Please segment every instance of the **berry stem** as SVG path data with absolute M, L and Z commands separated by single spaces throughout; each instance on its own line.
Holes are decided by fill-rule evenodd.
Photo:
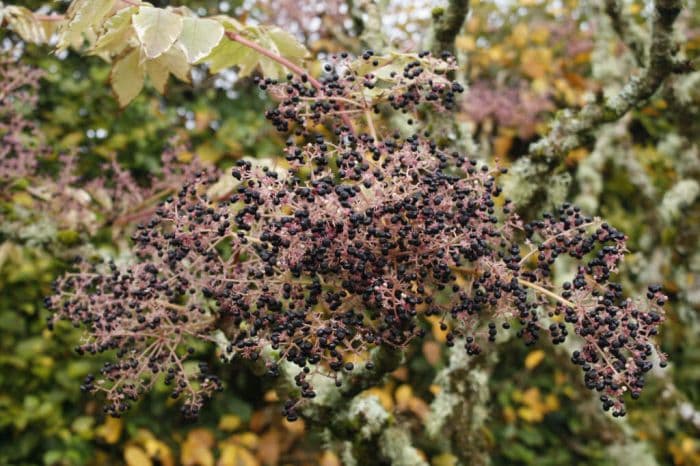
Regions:
M 534 283 L 521 278 L 517 278 L 518 283 L 524 286 L 528 287 L 545 295 L 567 306 L 575 307 L 574 303 Z
M 594 219 L 593 221 L 576 226 L 567 230 L 565 230 L 547 239 L 541 243 L 541 246 L 547 245 L 558 238 L 578 229 L 584 229 L 588 227 L 602 223 L 601 219 Z M 539 251 L 537 246 L 530 251 L 520 260 L 519 265 L 523 265 L 530 257 Z

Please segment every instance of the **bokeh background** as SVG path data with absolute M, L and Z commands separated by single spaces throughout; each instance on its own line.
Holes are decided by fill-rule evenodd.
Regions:
M 512 175 L 505 181 L 506 194 L 517 202 L 524 218 L 532 218 L 557 204 L 572 200 L 591 214 L 601 215 L 630 236 L 631 255 L 622 272 L 622 281 L 638 294 L 651 282 L 661 282 L 671 298 L 668 320 L 659 339 L 671 362 L 667 370 L 650 375 L 649 387 L 640 400 L 630 403 L 626 419 L 614 420 L 602 412 L 566 353 L 543 342 L 531 349 L 516 341 L 499 341 L 482 367 L 489 377 L 474 400 L 481 408 L 480 441 L 474 447 L 480 460 L 496 465 L 700 465 L 700 72 L 673 78 L 647 103 L 616 122 L 600 127 L 584 146 L 574 150 L 545 171 L 525 157 L 529 145 L 548 131 L 548 124 L 561 109 L 578 107 L 597 94 L 617 91 L 637 66 L 634 56 L 615 32 L 603 1 L 472 0 L 469 15 L 455 42 L 460 65 L 459 79 L 469 87 L 454 118 L 460 135 L 449 142 L 476 157 L 510 166 Z M 48 233 L 40 223 L 0 222 L 0 465 L 254 465 L 303 464 L 341 465 L 341 459 L 302 423 L 286 423 L 271 384 L 240 367 L 220 366 L 212 349 L 211 362 L 227 385 L 194 422 L 184 421 L 164 389 L 155 391 L 120 420 L 103 416 L 100 401 L 79 392 L 80 381 L 104 361 L 77 357 L 72 351 L 80 331 L 48 332 L 42 298 L 49 293 L 52 280 L 69 267 L 70 258 L 61 251 L 85 238 Z M 276 158 L 285 142 L 264 119 L 264 110 L 273 104 L 250 80 L 239 80 L 234 69 L 212 78 L 204 69 L 195 70 L 193 86 L 173 81 L 165 98 L 150 89 L 121 111 L 107 86 L 109 66 L 97 58 L 25 44 L 9 30 L 0 30 L 3 61 L 43 70 L 34 92 L 36 104 L 23 110 L 36 127 L 25 142 L 48 151 L 48 158 L 67 153 L 78 154 L 81 172 L 88 178 L 112 157 L 142 180 L 158 169 L 161 155 L 172 138 L 189 148 L 178 157 L 196 156 L 225 168 L 241 157 Z M 243 21 L 276 24 L 300 37 L 317 59 L 310 65 L 314 70 L 327 54 L 343 50 L 421 50 L 440 2 L 392 0 L 318 0 L 223 1 L 152 1 L 158 6 L 183 4 L 202 14 L 227 13 Z M 406 365 L 381 386 L 370 391 L 387 408 L 419 430 L 438 388 L 431 381 L 446 362 L 444 334 L 436 324 L 431 335 L 411 347 Z M 689 0 L 675 28 L 687 55 L 697 57 L 700 47 L 700 2 Z M 622 9 L 640 29 L 646 27 L 651 1 L 624 0 Z M 456 465 L 456 458 L 429 445 L 417 445 L 434 466 Z M 120 247 L 103 228 L 89 239 L 98 248 L 117 254 Z M 20 189 L 0 199 L 0 218 L 17 204 L 30 202 Z M 16 4 L 62 12 L 67 2 L 27 0 Z

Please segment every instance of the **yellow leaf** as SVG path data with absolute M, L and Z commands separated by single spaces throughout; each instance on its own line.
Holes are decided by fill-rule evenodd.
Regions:
M 330 451 L 324 451 L 319 461 L 319 466 L 342 466 L 340 460 L 336 454 Z
M 409 410 L 416 415 L 419 419 L 423 420 L 427 419 L 430 412 L 430 408 L 426 402 L 422 399 L 416 396 L 410 398 L 408 405 Z
M 260 437 L 260 445 L 256 452 L 260 461 L 266 465 L 278 465 L 281 452 L 280 439 L 281 441 L 280 431 L 274 427 Z
M 215 163 L 220 160 L 223 155 L 222 151 L 209 142 L 205 142 L 196 147 L 195 152 L 198 155 L 199 159 L 206 162 Z
M 113 8 L 116 0 L 77 0 L 71 3 L 67 12 L 67 21 L 62 24 L 57 45 L 57 49 L 64 49 L 70 46 L 78 46 L 82 45 L 85 36 L 95 32 L 95 31 L 101 24 L 103 20 Z
M 457 457 L 451 454 L 447 453 L 443 453 L 432 458 L 431 463 L 432 466 L 455 466 L 459 463 Z
M 554 372 L 554 377 L 555 385 L 558 386 L 564 385 L 568 380 L 568 379 L 567 375 L 563 372 L 558 370 Z
M 560 405 L 557 396 L 551 393 L 546 396 L 545 401 L 545 405 L 549 413 L 550 412 L 555 411 L 559 409 Z
M 121 435 L 123 427 L 123 421 L 119 418 L 107 417 L 104 424 L 100 425 L 96 430 L 96 435 L 104 440 L 107 444 L 113 444 L 117 443 Z
M 518 416 L 527 422 L 532 423 L 541 422 L 544 417 L 543 412 L 534 408 L 526 407 L 522 407 L 518 409 Z
M 494 149 L 494 156 L 499 159 L 505 159 L 512 146 L 515 135 L 515 131 L 509 128 L 505 128 L 501 127 L 503 128 L 499 128 L 498 135 L 494 139 L 493 145 Z
M 12 198 L 13 202 L 24 207 L 31 208 L 34 202 L 30 194 L 26 192 L 23 191 L 13 194 Z
M 244 446 L 249 449 L 256 449 L 259 444 L 259 437 L 255 433 L 251 432 L 243 432 L 243 433 L 231 436 L 227 439 L 225 443 L 235 443 Z
M 444 343 L 446 340 L 447 334 L 449 331 L 449 326 L 444 330 L 440 327 L 444 323 L 440 316 L 433 315 L 425 319 L 430 322 L 432 326 L 432 330 L 433 336 L 437 341 Z
M 239 428 L 242 424 L 240 417 L 236 415 L 229 414 L 222 416 L 217 427 L 221 430 L 228 431 L 233 431 Z
M 42 21 L 30 10 L 24 7 L 8 5 L 3 8 L 0 5 L 0 21 L 3 21 L 26 42 L 39 44 L 46 43 L 53 34 L 54 30 L 61 24 L 56 21 Z
M 521 68 L 524 74 L 534 79 L 543 78 L 551 71 L 552 59 L 552 49 L 541 47 L 540 47 L 526 49 L 522 54 L 521 59 Z
M 124 453 L 124 459 L 127 466 L 152 466 L 153 463 L 144 450 L 143 450 L 137 446 L 130 445 L 125 448 Z
M 472 51 L 476 49 L 476 43 L 473 36 L 467 36 L 463 35 L 457 37 L 455 41 L 455 45 L 459 50 L 468 51 Z
M 201 428 L 195 429 L 189 432 L 185 441 L 182 445 L 181 456 L 181 463 L 185 466 L 214 466 L 214 456 L 211 450 L 215 440 L 213 434 L 206 429 Z
M 527 24 L 523 23 L 519 23 L 513 28 L 512 35 L 511 33 L 513 42 L 516 47 L 523 48 L 527 44 L 529 31 Z
M 397 407 L 400 410 L 405 410 L 408 408 L 410 400 L 413 396 L 413 392 L 411 386 L 407 384 L 403 384 L 398 387 L 394 393 L 394 397 L 396 401 Z
M 522 393 L 522 398 L 521 402 L 526 405 L 531 406 L 535 406 L 541 403 L 541 398 L 539 388 L 533 387 L 528 389 Z
M 168 80 L 169 76 L 169 70 L 161 63 L 157 60 L 148 60 L 145 64 L 148 76 L 155 89 L 161 94 L 165 93 Z
M 170 73 L 183 82 L 190 82 L 190 67 L 184 54 L 179 48 L 173 47 L 172 48 L 158 57 L 155 61 L 167 69 Z
M 583 160 L 585 159 L 588 154 L 588 150 L 585 148 L 579 148 L 570 151 L 565 158 L 566 165 L 571 166 L 575 166 Z
M 549 38 L 550 31 L 548 26 L 544 26 L 535 27 L 530 33 L 530 39 L 535 43 L 539 45 L 544 45 Z
M 502 61 L 505 57 L 505 53 L 501 45 L 495 45 L 487 50 L 487 54 L 490 61 L 498 63 Z
M 131 26 L 131 19 L 137 10 L 137 8 L 132 6 L 120 10 L 106 21 L 103 27 L 103 32 L 98 38 L 94 45 L 89 52 L 96 55 L 103 54 L 113 55 L 118 54 L 127 46 L 130 38 L 134 32 Z
M 392 411 L 394 405 L 393 400 L 390 394 L 387 390 L 377 387 L 373 387 L 363 392 L 362 396 L 376 396 L 384 408 L 388 411 Z
M 425 341 L 422 346 L 422 351 L 423 355 L 427 361 L 430 365 L 435 366 L 440 362 L 441 356 L 441 345 L 434 341 Z
M 503 416 L 505 420 L 508 424 L 512 424 L 513 423 L 517 420 L 517 416 L 514 409 L 510 406 L 506 406 L 503 411 Z
M 545 77 L 540 77 L 542 78 L 537 78 L 533 80 L 531 86 L 533 91 L 540 95 L 546 95 L 550 91 L 551 85 Z
M 283 419 L 282 424 L 286 430 L 293 434 L 301 436 L 305 431 L 305 424 L 303 420 L 299 419 L 293 422 L 291 422 L 286 419 Z
M 258 461 L 248 450 L 241 446 L 233 443 L 226 443 L 221 448 L 221 456 L 217 465 L 220 466 L 257 466 L 260 464 Z
M 134 49 L 113 63 L 110 75 L 110 83 L 119 103 L 120 107 L 125 107 L 140 93 L 143 88 L 145 75 L 145 67 L 141 61 L 139 49 Z
M 404 382 L 408 380 L 409 375 L 407 367 L 403 366 L 402 366 L 394 370 L 391 374 L 391 376 L 396 379 Z
M 534 350 L 529 353 L 525 359 L 524 363 L 526 368 L 530 370 L 536 367 L 541 363 L 544 358 L 545 354 L 543 350 Z

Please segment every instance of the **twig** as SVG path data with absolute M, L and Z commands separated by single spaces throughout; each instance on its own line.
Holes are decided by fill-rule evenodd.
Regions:
M 446 8 L 436 8 L 433 10 L 434 30 L 434 39 L 431 49 L 434 54 L 439 54 L 445 51 L 454 53 L 455 48 L 454 44 L 455 38 L 461 29 L 469 10 L 469 0 L 449 0 Z
M 518 283 L 524 286 L 528 287 L 549 297 L 565 305 L 573 308 L 575 305 L 574 303 L 534 283 L 521 278 L 517 278 Z
M 673 39 L 673 25 L 682 8 L 682 0 L 656 0 L 652 21 L 651 45 L 647 65 L 640 75 L 632 77 L 617 95 L 587 104 L 579 112 L 564 111 L 556 118 L 548 135 L 530 146 L 529 155 L 555 161 L 564 156 L 571 150 L 581 146 L 585 140 L 585 136 L 602 124 L 618 120 L 633 108 L 649 99 L 669 76 L 679 69 L 674 58 L 676 45 Z
M 611 21 L 613 28 L 620 38 L 632 52 L 638 65 L 643 67 L 646 62 L 646 55 L 644 38 L 638 26 L 626 15 L 622 11 L 623 6 L 620 0 L 605 0 L 605 10 Z

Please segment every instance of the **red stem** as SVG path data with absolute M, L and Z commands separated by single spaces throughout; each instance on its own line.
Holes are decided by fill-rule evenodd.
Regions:
M 320 91 L 323 86 L 320 82 L 308 74 L 306 70 L 287 59 L 279 55 L 244 37 L 239 34 L 232 31 L 227 31 L 226 36 L 231 40 L 254 50 L 278 63 L 299 76 L 306 76 L 310 84 L 316 89 Z

